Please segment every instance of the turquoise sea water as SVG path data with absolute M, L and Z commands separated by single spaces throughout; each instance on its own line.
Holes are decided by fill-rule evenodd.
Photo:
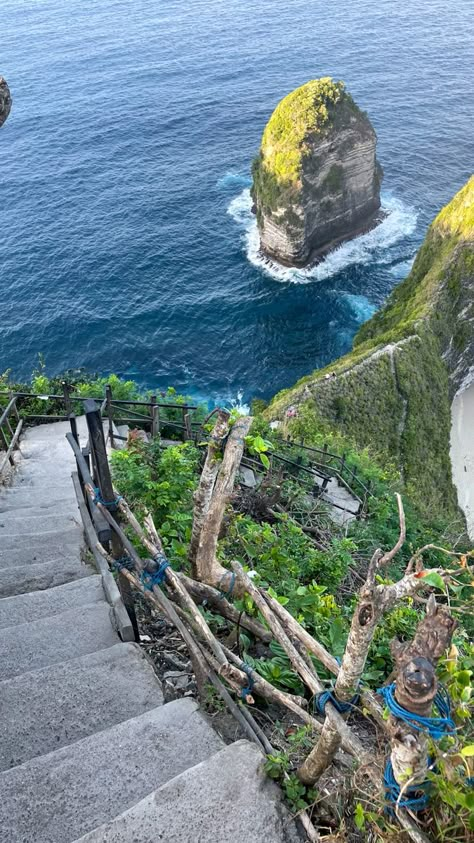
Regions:
M 114 371 L 153 387 L 170 385 L 216 400 L 246 400 L 255 395 L 267 397 L 349 349 L 356 328 L 378 308 L 395 283 L 405 276 L 430 219 L 472 173 L 474 46 L 470 5 L 462 0 L 421 0 L 417 2 L 290 0 L 132 0 L 3 0 L 0 30 L 0 71 L 10 82 L 15 105 L 0 135 L 0 369 L 11 367 L 17 376 L 28 376 L 41 350 L 51 373 L 80 365 L 102 373 Z M 361 107 L 367 110 L 378 133 L 378 156 L 385 170 L 383 197 L 389 216 L 378 230 L 341 247 L 311 272 L 283 270 L 261 261 L 249 200 L 249 171 L 265 122 L 279 99 L 299 84 L 324 74 L 343 79 Z

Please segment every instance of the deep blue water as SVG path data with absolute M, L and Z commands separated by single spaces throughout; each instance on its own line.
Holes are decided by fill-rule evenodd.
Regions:
M 357 326 L 379 306 L 395 283 L 404 277 L 433 213 L 457 191 L 472 171 L 474 45 L 470 4 L 462 0 L 359 0 L 187 0 L 2 0 L 0 35 L 0 71 L 9 81 L 15 104 L 0 136 L 0 370 L 11 367 L 17 376 L 27 376 L 42 351 L 50 374 L 81 365 L 104 374 L 114 370 L 153 387 L 171 385 L 205 396 L 229 400 L 239 394 L 268 396 L 347 350 Z M 378 133 L 378 156 L 385 170 L 384 201 L 392 213 L 379 231 L 343 247 L 312 273 L 275 272 L 259 262 L 246 190 L 251 160 L 256 153 L 263 127 L 278 100 L 297 85 L 324 74 L 343 79 L 361 107 L 367 110 Z

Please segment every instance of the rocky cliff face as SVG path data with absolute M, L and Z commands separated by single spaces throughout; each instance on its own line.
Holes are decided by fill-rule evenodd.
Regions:
M 9 89 L 5 79 L 0 76 L 0 128 L 7 118 L 10 112 L 11 108 L 11 97 Z
M 381 168 L 376 159 L 376 134 L 367 116 L 359 109 L 341 82 L 333 82 L 329 77 L 309 82 L 283 99 L 273 113 L 264 131 L 260 152 L 253 166 L 253 197 L 259 227 L 261 248 L 268 255 L 284 264 L 302 266 L 340 242 L 370 228 L 375 222 L 380 203 Z
M 428 514 L 453 515 L 457 512 L 457 497 L 452 482 L 449 448 L 452 397 L 474 380 L 474 176 L 435 219 L 417 256 L 411 273 L 393 292 L 385 307 L 361 328 L 355 339 L 352 352 L 302 380 L 293 389 L 282 391 L 266 411 L 270 419 L 310 418 L 315 425 L 338 430 L 381 457 L 383 463 L 394 463 L 399 469 L 410 494 Z

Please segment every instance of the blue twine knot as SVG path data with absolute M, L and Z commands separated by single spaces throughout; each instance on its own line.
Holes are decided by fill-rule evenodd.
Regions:
M 226 591 L 223 590 L 222 586 L 221 586 L 219 594 L 220 599 L 228 598 L 232 597 L 233 592 L 236 580 L 236 574 L 232 571 L 229 589 Z M 224 573 L 219 582 L 219 586 L 227 575 Z
M 435 740 L 439 740 L 446 735 L 451 734 L 456 731 L 456 727 L 451 715 L 451 707 L 449 695 L 445 689 L 440 686 L 435 696 L 433 703 L 441 716 L 439 717 L 425 717 L 407 710 L 398 703 L 395 697 L 396 682 L 392 682 L 389 686 L 378 689 L 376 693 L 383 697 L 385 704 L 389 710 L 396 718 L 401 720 L 417 731 L 427 733 Z
M 334 694 L 332 690 L 327 690 L 316 695 L 315 695 L 313 703 L 315 713 L 318 713 L 323 716 L 325 712 L 325 707 L 329 701 L 336 709 L 341 714 L 346 713 L 351 710 L 354 706 L 358 704 L 360 695 L 356 693 L 349 702 L 344 702 L 338 699 Z
M 96 504 L 100 503 L 107 508 L 113 508 L 118 505 L 118 504 L 123 498 L 123 496 L 119 495 L 112 501 L 106 501 L 103 499 L 99 488 L 95 486 L 94 491 L 94 503 Z
M 398 803 L 399 807 L 406 808 L 416 812 L 423 810 L 428 806 L 430 797 L 429 791 L 431 786 L 430 782 L 426 781 L 416 785 L 406 788 L 402 799 L 398 802 L 400 794 L 401 788 L 394 776 L 392 764 L 388 757 L 384 772 L 384 783 L 387 802 L 394 804 Z M 387 812 L 393 815 L 394 811 L 390 806 Z
M 120 570 L 124 568 L 132 572 L 134 571 L 135 567 L 134 563 L 130 556 L 126 555 L 112 561 L 112 565 L 113 569 Z
M 250 665 L 243 663 L 240 665 L 240 669 L 247 674 L 249 680 L 248 685 L 241 689 L 241 699 L 245 701 L 252 692 L 253 688 L 255 684 L 255 680 L 253 676 L 253 670 Z
M 153 590 L 154 585 L 160 586 L 165 579 L 166 569 L 172 566 L 164 554 L 160 552 L 154 558 L 153 562 L 156 567 L 155 570 L 144 570 L 142 573 L 140 578 L 142 583 L 147 590 Z

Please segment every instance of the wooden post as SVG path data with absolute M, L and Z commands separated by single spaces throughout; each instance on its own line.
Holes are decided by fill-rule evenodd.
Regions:
M 151 428 L 151 435 L 153 440 L 157 436 L 157 412 L 158 408 L 156 406 L 156 395 L 152 395 L 150 399 Z
M 89 441 L 97 471 L 97 477 L 96 484 L 99 488 L 102 498 L 107 504 L 107 508 L 118 522 L 121 517 L 117 506 L 108 461 L 100 411 L 95 401 L 90 399 L 85 402 L 84 406 L 89 434 Z M 118 584 L 135 633 L 136 640 L 139 641 L 138 625 L 134 605 L 133 593 L 130 583 L 123 574 L 119 572 L 118 579 Z M 112 532 L 111 542 L 113 558 L 118 559 L 123 556 L 124 550 L 121 540 L 113 530 Z
M 113 425 L 113 418 L 112 395 L 112 391 L 111 387 L 108 383 L 105 388 L 106 408 L 107 409 L 108 423 L 109 440 L 112 448 L 115 448 Z
M 184 406 L 182 409 L 183 433 L 183 441 L 186 441 L 186 409 Z
M 62 388 L 64 400 L 66 416 L 69 417 L 73 412 L 72 403 L 70 397 L 70 391 L 68 383 L 64 380 L 62 383 Z
M 185 436 L 185 441 L 188 440 L 188 441 L 193 439 L 193 436 L 191 423 L 190 416 L 189 412 L 188 412 L 184 414 Z
M 8 452 L 9 450 L 9 444 L 8 439 L 5 433 L 1 427 L 0 430 L 2 437 L 4 441 L 6 451 Z M 9 461 L 11 465 L 14 465 L 14 459 L 12 454 L 10 452 L 9 457 Z

